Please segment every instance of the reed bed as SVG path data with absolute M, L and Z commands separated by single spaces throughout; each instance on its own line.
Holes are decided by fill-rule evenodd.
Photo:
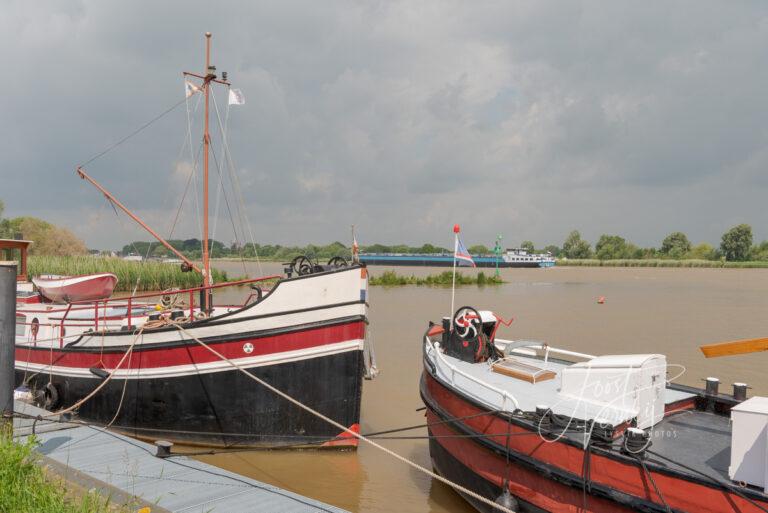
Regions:
M 672 259 L 620 259 L 610 260 L 588 259 L 570 259 L 568 260 L 558 260 L 557 265 L 575 267 L 579 266 L 590 267 L 647 267 L 670 268 L 768 268 L 768 261 L 748 261 L 742 262 L 703 260 L 699 259 L 674 260 Z
M 395 271 L 389 270 L 378 276 L 371 274 L 369 284 L 373 286 L 383 286 L 387 287 L 394 286 L 412 285 L 423 286 L 451 286 L 453 278 L 451 271 L 446 271 L 439 274 L 419 277 L 413 275 L 407 276 L 397 274 Z M 480 272 L 476 275 L 466 275 L 456 272 L 456 285 L 475 285 L 480 286 L 501 284 L 504 281 L 494 276 L 487 276 L 484 272 Z
M 69 513 L 127 512 L 128 510 L 93 492 L 86 492 L 76 495 L 55 481 L 59 478 L 48 479 L 43 469 L 38 463 L 38 456 L 34 450 L 36 443 L 33 437 L 22 442 L 14 442 L 8 430 L 2 429 L 0 437 L 0 508 L 2 512 Z
M 182 272 L 179 265 L 152 261 L 127 261 L 119 258 L 109 257 L 75 256 L 62 257 L 56 256 L 30 256 L 28 263 L 28 274 L 33 277 L 46 274 L 61 275 L 79 275 L 110 272 L 114 274 L 119 278 L 115 291 L 132 291 L 138 285 L 137 291 L 156 291 L 175 287 L 180 288 L 193 288 L 201 285 L 201 276 L 195 272 Z M 226 272 L 216 269 L 211 269 L 214 283 L 221 283 L 228 280 Z

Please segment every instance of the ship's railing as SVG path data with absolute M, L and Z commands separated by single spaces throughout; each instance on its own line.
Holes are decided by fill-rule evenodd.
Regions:
M 515 397 L 507 391 L 494 386 L 458 368 L 444 358 L 439 342 L 433 342 L 428 334 L 423 337 L 426 349 L 426 356 L 432 355 L 434 359 L 435 373 L 438 374 L 438 369 L 442 369 L 444 375 L 448 375 L 451 386 L 456 386 L 456 375 L 481 386 L 486 390 L 499 395 L 502 400 L 501 410 L 505 410 L 508 402 L 511 402 L 515 409 L 519 409 L 519 403 Z M 527 356 L 537 356 L 543 354 L 546 361 L 550 356 L 559 357 L 568 360 L 573 359 L 590 360 L 596 357 L 593 355 L 552 347 L 545 343 L 541 342 L 522 347 L 515 347 L 510 351 Z M 515 342 L 498 338 L 493 342 L 500 345 L 512 344 Z
M 107 328 L 110 321 L 127 319 L 127 330 L 134 328 L 133 319 L 145 317 L 154 305 L 150 299 L 170 296 L 183 297 L 188 297 L 188 303 L 178 310 L 188 311 L 190 320 L 195 318 L 196 305 L 195 296 L 207 295 L 210 291 L 227 287 L 250 285 L 261 282 L 281 279 L 282 275 L 270 275 L 257 278 L 239 280 L 211 285 L 184 289 L 160 291 L 124 297 L 79 301 L 71 302 L 64 308 L 56 310 L 46 310 L 48 314 L 64 313 L 60 319 L 56 318 L 59 330 L 60 345 L 62 347 L 66 332 L 66 327 L 91 327 L 95 331 Z M 82 312 L 92 310 L 94 317 L 87 319 L 67 319 L 72 312 Z M 124 310 L 124 313 L 110 315 L 110 308 Z M 255 294 L 251 293 L 241 306 L 246 306 Z
M 512 351 L 525 356 L 540 356 L 543 351 L 546 360 L 551 355 L 557 357 L 563 357 L 564 360 L 570 360 L 574 358 L 581 360 L 591 360 L 597 356 L 584 353 L 562 349 L 550 346 L 543 342 L 537 342 L 523 347 L 515 347 Z M 493 343 L 504 346 L 516 343 L 514 341 L 496 338 Z
M 431 354 L 434 355 L 434 360 L 436 368 L 436 372 L 441 367 L 449 371 L 443 373 L 448 375 L 450 380 L 450 384 L 456 386 L 456 376 L 460 376 L 465 379 L 475 383 L 481 386 L 485 389 L 501 396 L 502 402 L 501 410 L 506 410 L 507 402 L 511 402 L 514 407 L 511 411 L 519 409 L 519 403 L 515 397 L 507 391 L 493 386 L 486 382 L 461 370 L 449 362 L 443 357 L 439 342 L 432 342 L 427 334 L 425 337 L 425 343 L 427 347 L 427 355 Z

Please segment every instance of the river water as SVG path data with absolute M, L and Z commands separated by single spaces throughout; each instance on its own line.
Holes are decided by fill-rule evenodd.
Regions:
M 669 363 L 681 364 L 687 371 L 676 381 L 701 387 L 703 377 L 714 376 L 721 378 L 721 390 L 727 392 L 735 380 L 751 384 L 750 394 L 768 395 L 768 377 L 765 372 L 768 354 L 757 354 L 706 360 L 697 348 L 702 344 L 741 338 L 768 336 L 768 270 L 748 269 L 567 268 L 559 267 L 548 269 L 501 269 L 505 285 L 484 287 L 466 286 L 456 290 L 456 307 L 467 305 L 492 310 L 504 318 L 515 317 L 513 325 L 500 331 L 500 338 L 521 338 L 547 341 L 550 345 L 592 354 L 665 353 Z M 450 489 L 364 443 L 356 452 L 301 451 L 262 451 L 200 456 L 203 461 L 356 512 L 474 512 Z M 381 373 L 376 380 L 364 382 L 361 429 L 363 433 L 424 423 L 418 386 L 421 369 L 421 338 L 430 319 L 437 322 L 450 311 L 450 288 L 409 286 L 389 288 L 371 287 L 369 319 Z M 383 445 L 430 469 L 427 440 L 380 440 Z M 398 268 L 397 273 L 415 275 L 441 272 L 446 269 Z M 244 274 L 240 263 L 222 262 L 216 264 L 234 275 Z M 279 273 L 283 269 L 279 264 L 262 264 L 264 274 Z M 258 276 L 257 265 L 248 263 L 249 275 Z M 372 275 L 384 272 L 387 267 L 370 267 Z M 420 436 L 427 433 L 422 429 L 407 433 Z M 599 296 L 605 296 L 605 304 L 596 303 Z

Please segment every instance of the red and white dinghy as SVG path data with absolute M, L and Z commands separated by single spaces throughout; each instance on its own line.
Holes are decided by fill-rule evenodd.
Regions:
M 72 276 L 42 275 L 31 280 L 38 289 L 41 295 L 50 301 L 59 303 L 66 302 L 89 301 L 103 299 L 110 297 L 118 281 L 117 276 L 111 273 L 95 274 Z

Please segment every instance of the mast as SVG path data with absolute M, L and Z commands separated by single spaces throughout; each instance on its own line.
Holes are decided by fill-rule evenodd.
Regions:
M 212 82 L 229 86 L 230 84 L 226 79 L 226 73 L 223 74 L 223 79 L 218 79 L 216 73 L 216 67 L 211 64 L 210 56 L 211 50 L 211 33 L 206 31 L 205 68 L 203 75 L 187 72 L 183 73 L 185 77 L 195 77 L 204 81 L 199 89 L 204 93 L 204 102 L 203 159 L 203 233 L 202 264 L 203 288 L 209 287 L 211 283 L 209 240 L 209 160 L 210 138 L 209 124 L 210 88 Z M 206 289 L 201 301 L 201 308 L 208 312 L 212 309 L 210 289 Z
M 205 78 L 203 86 L 203 90 L 205 98 L 203 149 L 203 162 L 204 166 L 203 175 L 203 241 L 202 260 L 203 270 L 203 286 L 207 288 L 210 284 L 209 234 L 209 147 L 210 143 L 209 122 L 209 105 L 210 79 L 215 78 L 210 61 L 211 33 L 206 31 L 206 49 Z M 210 307 L 208 303 L 209 296 L 206 292 L 205 296 L 205 304 L 201 305 L 204 310 L 208 311 Z

